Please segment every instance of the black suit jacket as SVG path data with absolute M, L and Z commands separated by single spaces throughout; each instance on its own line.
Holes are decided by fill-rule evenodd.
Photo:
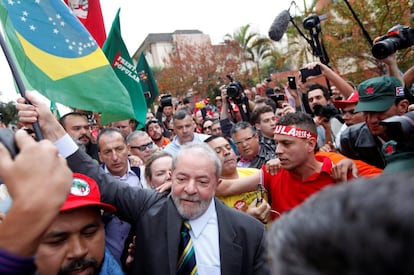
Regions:
M 95 179 L 99 185 L 101 192 L 101 200 L 116 206 L 118 216 L 122 219 L 134 224 L 136 228 L 136 240 L 137 244 L 132 274 L 158 274 L 163 275 L 176 274 L 180 230 L 183 219 L 179 214 L 171 198 L 166 194 L 160 194 L 152 190 L 134 190 L 124 183 L 118 181 L 106 175 L 101 168 L 92 161 L 89 156 L 78 149 L 72 156 L 68 157 L 68 163 L 73 171 L 85 174 Z M 215 198 L 215 201 L 219 231 L 219 238 L 221 274 L 235 275 L 240 274 L 269 274 L 265 245 L 265 226 L 255 219 L 239 211 L 231 209 Z

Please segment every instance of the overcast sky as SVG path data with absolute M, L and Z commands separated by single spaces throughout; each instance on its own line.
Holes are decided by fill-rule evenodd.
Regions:
M 183 30 L 196 29 L 210 36 L 214 45 L 223 41 L 223 37 L 228 33 L 232 34 L 243 25 L 250 24 L 252 30 L 267 36 L 270 26 L 277 15 L 283 10 L 288 9 L 292 1 L 278 0 L 262 0 L 254 1 L 238 0 L 217 0 L 201 1 L 179 0 L 175 1 L 167 0 L 100 0 L 106 28 L 108 34 L 117 10 L 121 8 L 120 16 L 122 36 L 131 56 L 132 56 L 149 33 L 171 33 L 177 30 Z M 11 75 L 4 58 L 1 54 L 0 61 L 0 91 L 4 94 L 0 95 L 1 102 L 16 99 Z M 296 2 L 301 7 L 289 9 L 292 16 L 303 12 L 303 1 Z

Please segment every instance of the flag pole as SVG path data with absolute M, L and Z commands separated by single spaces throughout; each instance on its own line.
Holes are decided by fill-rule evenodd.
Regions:
M 26 97 L 25 91 L 26 91 L 25 87 L 16 65 L 13 59 L 7 46 L 4 38 L 2 32 L 0 32 L 0 41 L 1 47 L 8 63 L 11 70 L 13 76 L 18 87 L 19 92 L 22 97 L 25 98 L 26 104 L 31 104 L 31 103 Z M 42 133 L 38 122 L 33 122 L 32 125 L 38 141 L 43 139 L 43 135 Z

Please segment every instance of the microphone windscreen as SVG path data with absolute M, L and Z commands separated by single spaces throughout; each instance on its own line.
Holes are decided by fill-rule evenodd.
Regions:
M 271 26 L 268 33 L 270 38 L 271 39 L 275 41 L 280 41 L 286 31 L 291 18 L 290 14 L 288 10 L 284 10 L 276 17 Z

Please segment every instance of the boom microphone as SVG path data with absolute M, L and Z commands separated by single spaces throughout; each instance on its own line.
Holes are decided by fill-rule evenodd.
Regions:
M 281 39 L 286 31 L 291 18 L 290 14 L 288 10 L 284 10 L 275 18 L 269 30 L 269 36 L 271 40 L 277 41 L 281 40 Z

